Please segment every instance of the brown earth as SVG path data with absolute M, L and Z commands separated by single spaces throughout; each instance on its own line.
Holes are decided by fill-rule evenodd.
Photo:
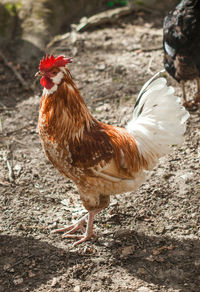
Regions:
M 148 292 L 153 291 L 174 292 L 182 291 L 187 292 L 200 291 L 200 215 L 199 200 L 200 196 L 198 147 L 199 143 L 199 109 L 190 113 L 184 144 L 179 148 L 173 147 L 171 154 L 161 159 L 159 164 L 152 172 L 147 182 L 135 192 L 113 197 L 109 208 L 99 214 L 95 220 L 97 234 L 97 238 L 73 248 L 73 240 L 63 240 L 60 234 L 51 234 L 52 229 L 68 224 L 82 215 L 85 211 L 82 206 L 76 188 L 73 183 L 60 175 L 46 159 L 41 147 L 37 131 L 37 120 L 41 89 L 38 81 L 34 81 L 34 72 L 38 71 L 29 64 L 16 64 L 13 55 L 12 63 L 29 84 L 34 84 L 35 92 L 23 90 L 14 74 L 0 60 L 0 90 L 1 94 L 0 113 L 1 117 L 0 172 L 0 292 L 10 292 L 39 291 L 43 292 L 84 291 L 129 291 Z M 163 67 L 162 60 L 162 19 L 147 16 L 140 13 L 132 19 L 127 17 L 115 25 L 80 34 L 75 34 L 48 50 L 57 54 L 63 53 L 74 58 L 74 62 L 69 67 L 91 111 L 98 119 L 116 125 L 125 125 L 130 118 L 138 92 L 146 80 Z M 195 86 L 188 83 L 187 90 L 188 96 L 193 97 L 195 92 Z M 177 94 L 181 96 L 181 91 L 177 83 L 168 77 L 169 83 L 174 86 Z

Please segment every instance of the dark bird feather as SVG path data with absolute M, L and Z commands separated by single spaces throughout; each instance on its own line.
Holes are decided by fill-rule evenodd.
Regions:
M 164 66 L 168 73 L 177 81 L 182 84 L 184 103 L 187 107 L 189 104 L 186 99 L 184 84 L 187 81 L 196 79 L 198 88 L 194 103 L 200 102 L 200 43 L 200 0 L 183 0 L 174 10 L 169 12 L 169 14 L 165 17 L 163 27 L 163 38 L 164 60 Z

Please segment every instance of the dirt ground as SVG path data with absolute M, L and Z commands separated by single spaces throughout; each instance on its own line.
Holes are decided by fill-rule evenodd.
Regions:
M 34 73 L 39 69 L 28 64 L 19 66 L 12 57 L 13 64 L 29 84 L 35 84 L 35 93 L 23 90 L 14 74 L 0 60 L 0 88 L 1 94 L 0 113 L 1 117 L 0 166 L 0 292 L 21 292 L 30 291 L 47 292 L 115 291 L 126 292 L 130 291 L 147 292 L 153 291 L 172 292 L 200 292 L 200 211 L 199 202 L 200 196 L 198 147 L 199 143 L 199 109 L 192 112 L 187 127 L 184 144 L 178 148 L 173 146 L 171 154 L 161 159 L 159 164 L 151 173 L 148 180 L 136 192 L 112 197 L 110 206 L 96 217 L 95 225 L 97 238 L 73 248 L 73 240 L 62 239 L 61 234 L 52 234 L 53 229 L 67 225 L 81 216 L 85 211 L 81 204 L 77 190 L 73 183 L 60 175 L 45 157 L 38 137 L 37 126 L 38 111 L 41 89 L 39 81 L 34 81 Z M 162 60 L 162 18 L 148 17 L 141 13 L 125 19 L 114 25 L 79 34 L 73 33 L 70 38 L 56 44 L 48 50 L 57 54 L 63 53 L 74 58 L 70 68 L 73 76 L 92 113 L 100 120 L 116 125 L 124 126 L 130 118 L 137 94 L 146 80 L 163 67 Z M 195 84 L 187 84 L 187 94 L 191 98 L 195 95 Z M 175 87 L 177 95 L 181 96 L 179 85 L 169 77 L 168 82 Z

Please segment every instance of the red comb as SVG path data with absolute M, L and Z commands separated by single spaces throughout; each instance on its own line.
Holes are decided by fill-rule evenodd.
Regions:
M 72 62 L 72 58 L 67 58 L 64 56 L 63 55 L 59 56 L 56 58 L 52 55 L 50 55 L 50 58 L 47 54 L 45 59 L 45 57 L 40 61 L 39 70 L 41 71 L 45 71 L 43 72 L 49 71 L 49 70 L 52 66 L 59 67 L 64 67 L 67 63 L 71 63 Z

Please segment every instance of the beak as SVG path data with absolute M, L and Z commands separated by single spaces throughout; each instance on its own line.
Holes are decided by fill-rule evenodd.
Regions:
M 43 76 L 44 74 L 42 72 L 38 71 L 35 75 L 35 77 Z

